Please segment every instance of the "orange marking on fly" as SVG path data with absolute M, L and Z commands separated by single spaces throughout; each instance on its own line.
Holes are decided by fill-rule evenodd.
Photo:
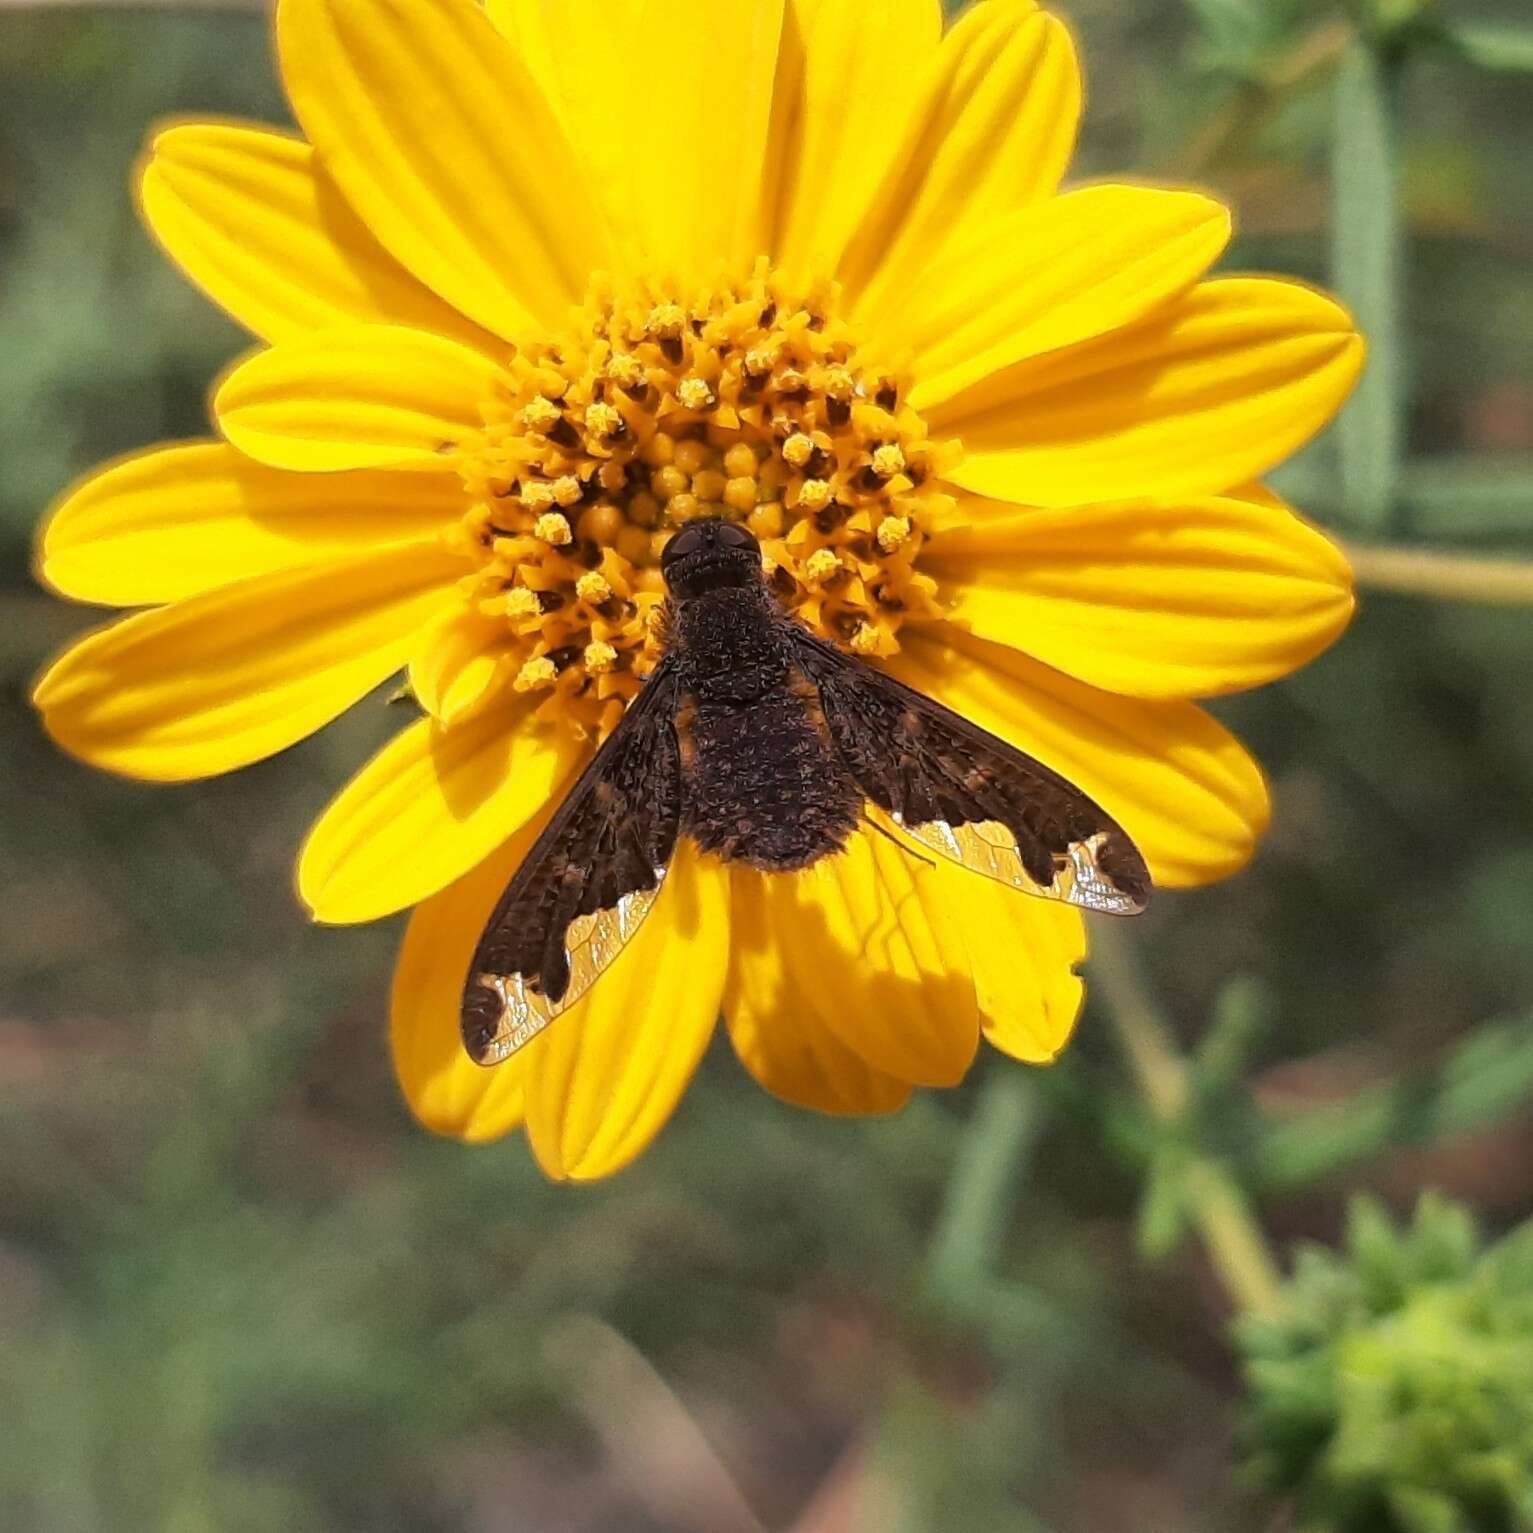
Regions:
M 690 771 L 696 759 L 696 744 L 693 731 L 698 712 L 696 700 L 688 694 L 676 710 L 673 722 L 681 764 L 684 771 Z
M 835 745 L 818 686 L 798 668 L 790 669 L 788 687 L 789 693 L 803 703 L 808 720 L 825 747 L 831 752 L 835 752 Z

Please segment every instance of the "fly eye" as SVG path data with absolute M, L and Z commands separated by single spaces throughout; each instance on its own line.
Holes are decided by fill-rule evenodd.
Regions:
M 706 535 L 701 524 L 693 524 L 683 528 L 670 539 L 662 553 L 662 568 L 667 568 L 674 561 L 695 552 L 705 544 Z
M 720 524 L 717 535 L 722 546 L 742 549 L 759 546 L 755 538 L 748 529 L 737 524 L 725 522 Z
M 713 518 L 708 518 L 689 523 L 673 536 L 664 549 L 661 560 L 662 570 L 668 570 L 674 562 L 710 547 L 734 551 L 759 549 L 759 544 L 751 532 L 745 527 Z

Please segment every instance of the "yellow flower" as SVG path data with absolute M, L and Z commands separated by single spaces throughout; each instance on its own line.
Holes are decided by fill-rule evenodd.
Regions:
M 550 1175 L 597 1177 L 637 1155 L 675 1106 L 722 1011 L 739 1058 L 771 1092 L 826 1112 L 888 1112 L 916 1086 L 957 1082 L 983 1037 L 1017 1059 L 1047 1061 L 1065 1042 L 1079 1007 L 1080 916 L 947 866 L 929 868 L 873 835 L 799 876 L 768 878 L 682 852 L 650 918 L 598 987 L 510 1064 L 481 1071 L 460 1050 L 456 1017 L 464 968 L 488 911 L 548 810 L 654 662 L 659 550 L 675 524 L 702 513 L 742 517 L 761 538 L 775 589 L 802 618 L 1063 772 L 1119 818 L 1166 887 L 1216 879 L 1244 863 L 1268 815 L 1261 773 L 1239 744 L 1191 700 L 1259 684 L 1301 665 L 1338 635 L 1352 607 L 1341 555 L 1255 481 L 1329 419 L 1355 378 L 1363 349 L 1345 313 L 1321 293 L 1266 277 L 1205 278 L 1230 235 L 1227 211 L 1198 192 L 1116 184 L 1059 191 L 1075 135 L 1081 89 L 1070 34 L 1029 0 L 980 0 L 944 35 L 935 1 L 788 0 L 289 0 L 279 0 L 276 40 L 302 139 L 236 124 L 173 125 L 155 135 L 139 180 L 143 216 L 170 256 L 267 345 L 229 371 L 213 398 L 222 440 L 165 446 L 103 470 L 69 493 L 42 533 L 41 575 L 67 597 L 146 609 L 76 643 L 41 679 L 35 697 L 55 738 L 88 761 L 145 779 L 186 779 L 236 768 L 293 744 L 405 666 L 424 711 L 330 805 L 303 848 L 298 886 L 317 919 L 351 923 L 415 906 L 394 984 L 392 1038 L 405 1095 L 428 1126 L 478 1141 L 522 1124 Z

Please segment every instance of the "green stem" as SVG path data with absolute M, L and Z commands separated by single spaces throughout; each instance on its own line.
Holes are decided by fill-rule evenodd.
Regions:
M 1282 1308 L 1282 1275 L 1264 1235 L 1238 1183 L 1220 1162 L 1199 1156 L 1186 1170 L 1183 1177 L 1200 1237 L 1225 1290 L 1243 1313 L 1272 1316 Z
M 1461 601 L 1500 605 L 1533 605 L 1533 561 L 1471 557 L 1432 550 L 1346 544 L 1345 550 L 1360 586 L 1447 601 Z
M 1342 55 L 1336 83 L 1336 119 L 1332 155 L 1333 197 L 1333 275 L 1340 294 L 1349 303 L 1369 347 L 1369 363 L 1339 423 L 1340 471 L 1344 505 L 1352 522 L 1379 533 L 1389 532 L 1397 500 L 1402 438 L 1401 222 L 1397 192 L 1398 138 L 1397 58 L 1373 39 L 1355 37 Z
M 1352 35 L 1351 25 L 1339 19 L 1328 19 L 1315 26 L 1263 69 L 1260 75 L 1242 82 L 1180 152 L 1172 168 L 1185 177 L 1197 180 L 1211 176 L 1221 165 L 1237 157 L 1272 115 L 1323 72 L 1334 67 Z
M 1101 922 L 1093 935 L 1090 973 L 1092 983 L 1100 995 L 1137 1086 L 1158 1120 L 1172 1124 L 1184 1113 L 1192 1092 L 1188 1064 L 1175 1045 L 1171 1030 L 1151 998 L 1146 977 L 1127 937 Z M 1281 1307 L 1281 1273 L 1242 1189 L 1221 1160 L 1197 1152 L 1183 1173 L 1191 1216 L 1224 1287 L 1241 1311 L 1271 1315 Z
M 928 1280 L 934 1293 L 958 1308 L 980 1302 L 995 1272 L 1005 1232 L 1044 1120 L 1035 1082 L 1022 1070 L 997 1063 L 986 1076 L 975 1109 L 962 1135 L 931 1240 L 928 1257 Z

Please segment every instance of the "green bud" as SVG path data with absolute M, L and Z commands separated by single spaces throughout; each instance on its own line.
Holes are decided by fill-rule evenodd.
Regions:
M 1511 1533 L 1533 1526 L 1533 1224 L 1486 1250 L 1463 1207 L 1430 1194 L 1420 1201 L 1412 1224 L 1403 1230 L 1372 1200 L 1358 1199 L 1352 1207 L 1344 1254 L 1313 1248 L 1302 1251 L 1279 1313 L 1237 1326 L 1247 1387 L 1243 1431 L 1247 1475 L 1255 1484 L 1296 1497 L 1302 1524 L 1338 1533 Z

